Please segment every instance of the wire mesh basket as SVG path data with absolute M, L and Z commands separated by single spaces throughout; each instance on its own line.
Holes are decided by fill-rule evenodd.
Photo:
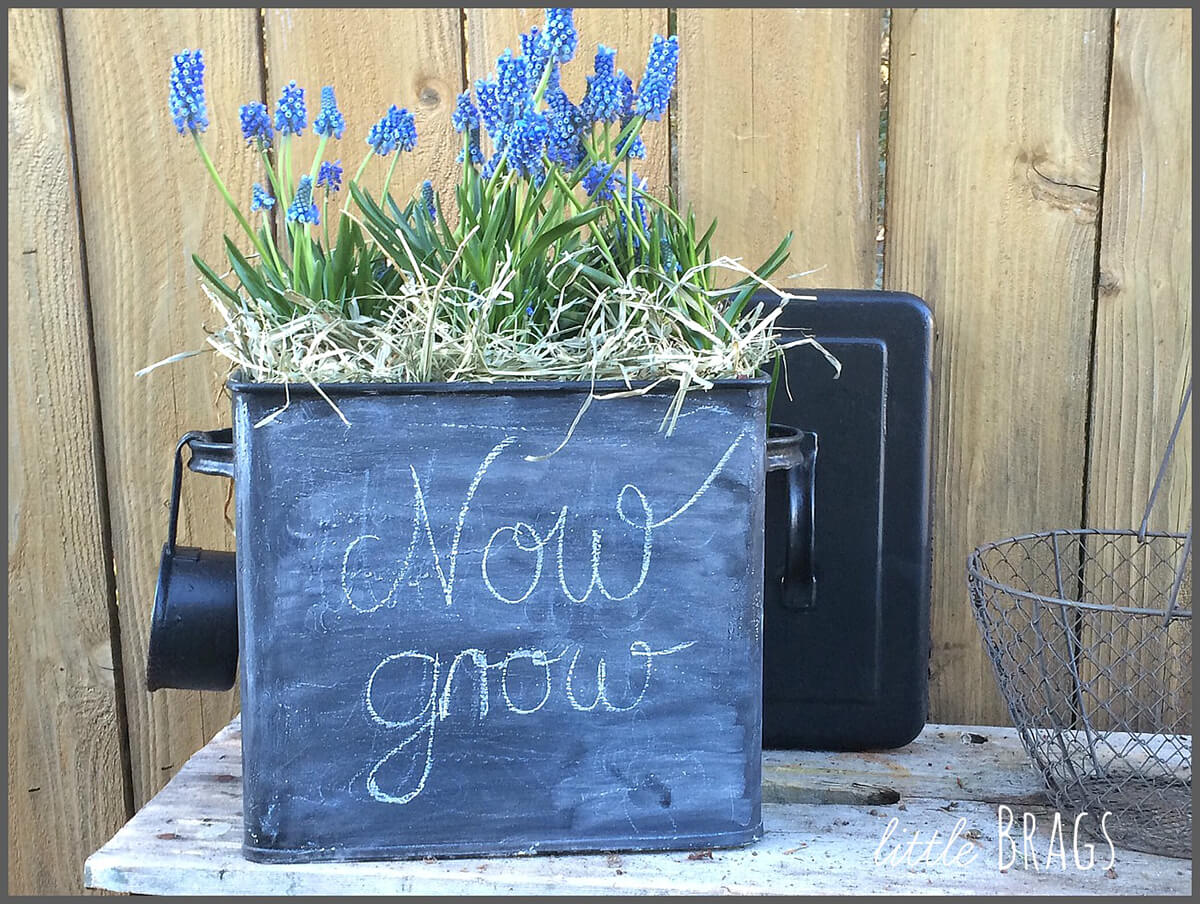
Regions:
M 1027 534 L 980 546 L 968 558 L 968 579 L 974 613 L 1015 727 L 1060 812 L 1082 817 L 1078 825 L 1103 843 L 1107 835 L 1117 846 L 1178 857 L 1191 856 L 1191 624 L 1190 533 L 1151 533 L 1145 527 L 1191 392 L 1189 387 L 1140 530 L 1067 529 Z

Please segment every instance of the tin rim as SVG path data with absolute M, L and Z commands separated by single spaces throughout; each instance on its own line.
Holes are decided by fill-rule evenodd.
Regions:
M 628 381 L 614 379 L 587 381 L 510 380 L 491 382 L 331 382 L 314 385 L 309 383 L 268 383 L 240 379 L 241 371 L 232 374 L 225 385 L 233 393 L 285 393 L 304 396 L 402 395 L 438 393 L 513 393 L 645 391 L 649 395 L 668 395 L 678 391 L 679 381 L 674 379 Z M 711 382 L 712 389 L 739 389 L 754 390 L 767 387 L 771 380 L 767 374 L 752 377 L 722 378 Z M 694 384 L 692 391 L 706 391 L 702 384 Z

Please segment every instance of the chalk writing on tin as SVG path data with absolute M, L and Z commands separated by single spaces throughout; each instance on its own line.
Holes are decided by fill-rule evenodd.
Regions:
M 641 536 L 639 570 L 629 589 L 607 587 L 601 573 L 604 533 L 598 529 L 590 529 L 590 572 L 587 587 L 571 589 L 564 569 L 570 558 L 567 541 L 570 506 L 562 505 L 554 523 L 544 536 L 531 524 L 523 520 L 495 528 L 484 546 L 480 566 L 482 582 L 494 599 L 507 604 L 521 604 L 533 594 L 545 575 L 547 550 L 552 550 L 555 562 L 551 570 L 564 596 L 573 603 L 587 602 L 595 591 L 609 601 L 625 601 L 636 595 L 645 584 L 651 565 L 655 532 L 672 523 L 700 501 L 730 461 L 746 434 L 738 435 L 689 498 L 663 518 L 656 519 L 652 503 L 637 485 L 627 482 L 616 495 L 614 508 L 620 522 Z M 366 599 L 366 593 L 356 594 L 351 588 L 352 560 L 364 544 L 382 542 L 377 534 L 363 534 L 351 540 L 342 556 L 341 586 L 344 598 L 351 609 L 365 614 L 396 605 L 396 591 L 413 567 L 417 547 L 423 543 L 428 547 L 446 606 L 453 606 L 461 539 L 471 513 L 471 505 L 490 467 L 516 439 L 509 435 L 491 449 L 475 473 L 461 505 L 447 554 L 443 556 L 435 536 L 426 501 L 426 489 L 415 467 L 410 467 L 413 488 L 412 531 L 405 554 L 385 596 Z M 520 595 L 510 596 L 496 586 L 488 565 L 495 554 L 508 547 L 528 556 L 529 577 Z M 367 578 L 376 576 L 369 570 L 362 574 Z
M 364 702 L 368 716 L 376 726 L 405 735 L 369 770 L 366 781 L 367 792 L 378 802 L 402 805 L 413 801 L 425 788 L 434 765 L 436 727 L 454 714 L 451 707 L 451 690 L 460 667 L 475 678 L 477 692 L 473 698 L 475 717 L 481 721 L 489 714 L 489 671 L 498 671 L 501 696 L 508 711 L 521 716 L 534 714 L 548 705 L 555 685 L 552 666 L 566 662 L 570 646 L 552 656 L 548 651 L 530 648 L 515 649 L 496 662 L 479 649 L 466 649 L 454 656 L 444 674 L 441 655 L 411 649 L 386 656 L 373 668 L 365 683 Z M 629 645 L 629 655 L 643 664 L 641 687 L 628 703 L 620 704 L 610 701 L 605 658 L 599 657 L 596 667 L 596 689 L 594 699 L 585 706 L 575 697 L 575 673 L 583 647 L 576 646 L 562 682 L 568 704 L 576 711 L 630 712 L 644 702 L 650 687 L 655 659 L 679 653 L 696 644 L 694 640 L 655 651 L 646 641 L 636 640 Z M 405 700 L 395 691 L 381 690 L 377 685 L 386 685 L 387 671 L 402 664 L 416 662 L 423 671 L 414 700 Z M 508 669 L 523 660 L 535 669 L 534 683 L 540 686 L 540 694 L 519 702 L 511 698 Z M 392 717 L 406 705 L 421 705 L 421 710 L 405 718 Z M 399 779 L 388 780 L 380 771 L 395 760 Z M 407 752 L 409 769 L 402 769 Z

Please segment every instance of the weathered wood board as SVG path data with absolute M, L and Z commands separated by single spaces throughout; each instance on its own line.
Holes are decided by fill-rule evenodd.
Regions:
M 876 214 L 878 195 L 880 9 L 731 9 L 680 9 L 677 14 L 681 50 L 675 114 L 674 183 L 683 204 L 693 203 L 702 229 L 714 218 L 719 220 L 713 247 L 752 269 L 761 264 L 789 230 L 794 232 L 791 258 L 773 279 L 780 286 L 870 288 L 875 284 Z
M 219 399 L 223 361 L 204 357 L 135 377 L 137 370 L 178 352 L 206 348 L 203 325 L 217 317 L 201 290 L 191 254 L 198 253 L 223 271 L 222 232 L 233 235 L 239 227 L 209 179 L 190 137 L 177 135 L 166 104 L 172 53 L 200 46 L 205 52 L 208 106 L 212 124 L 204 139 L 223 179 L 246 199 L 261 167 L 242 139 L 236 120 L 238 105 L 262 96 L 254 10 L 136 10 L 66 9 L 65 30 L 69 61 L 99 389 L 116 576 L 135 803 L 142 804 L 236 711 L 236 695 L 169 691 L 151 697 L 145 686 L 145 658 L 160 550 L 165 534 L 173 448 L 183 432 L 227 423 L 227 404 Z M 183 494 L 180 541 L 207 548 L 232 548 L 233 538 L 223 519 L 227 488 L 216 481 L 192 481 Z
M 492 387 L 326 389 L 338 410 L 314 392 L 282 389 L 233 386 L 248 855 L 271 862 L 563 850 L 696 848 L 743 842 L 761 830 L 760 797 L 765 379 L 727 381 L 687 397 L 671 435 L 659 430 L 675 391 L 587 402 L 590 384 L 498 384 Z M 596 384 L 601 396 L 624 386 Z
M 1088 527 L 1134 529 L 1140 524 L 1185 389 L 1192 377 L 1192 94 L 1191 13 L 1182 9 L 1119 9 L 1115 23 L 1097 296 L 1086 515 Z M 1096 676 L 1098 691 L 1118 716 L 1131 719 L 1139 729 L 1190 730 L 1190 622 L 1164 632 L 1155 618 L 1136 625 L 1130 619 L 1091 619 L 1084 644 L 1112 636 L 1111 648 L 1102 651 L 1094 665 L 1112 674 Z M 1188 413 L 1150 520 L 1150 530 L 1187 531 L 1192 521 L 1192 414 Z M 1172 579 L 1149 561 L 1115 573 L 1130 605 L 1164 609 Z M 1094 562 L 1088 578 L 1099 585 L 1104 568 L 1114 572 L 1112 556 Z M 1140 574 L 1152 572 L 1152 580 L 1142 582 Z
M 1192 884 L 1189 862 L 1123 850 L 1112 851 L 1101 841 L 1090 854 L 1081 837 L 1078 858 L 1091 869 L 1077 869 L 1068 822 L 1064 863 L 1047 857 L 1053 825 L 1013 730 L 931 724 L 909 748 L 877 754 L 835 754 L 815 752 L 766 752 L 763 758 L 764 790 L 786 788 L 793 798 L 813 803 L 764 803 L 765 836 L 748 847 L 697 853 L 599 854 L 357 863 L 257 864 L 241 857 L 240 727 L 236 719 L 106 845 L 86 862 L 88 886 L 149 894 L 570 894 L 803 894 L 1188 895 Z M 1011 807 L 1018 826 L 1016 860 L 1002 833 L 996 801 Z M 1027 859 L 1022 856 L 1019 825 L 1026 811 L 1037 819 Z M 866 786 L 891 793 L 890 802 L 845 803 Z M 900 859 L 915 841 L 914 855 Z
M 969 609 L 965 565 L 970 550 L 982 543 L 1035 530 L 1075 527 L 1081 523 L 1099 187 L 1102 167 L 1111 11 L 1101 10 L 896 10 L 892 18 L 884 287 L 918 294 L 931 306 L 939 337 L 935 353 L 934 576 L 932 606 L 931 712 L 941 720 L 1004 723 L 1008 719 Z
M 129 816 L 119 694 L 110 621 L 115 603 L 105 510 L 100 433 L 66 91 L 59 12 L 51 9 L 9 11 L 8 23 L 9 230 L 8 235 L 8 609 L 8 892 L 76 895 L 80 890 L 77 862 Z

